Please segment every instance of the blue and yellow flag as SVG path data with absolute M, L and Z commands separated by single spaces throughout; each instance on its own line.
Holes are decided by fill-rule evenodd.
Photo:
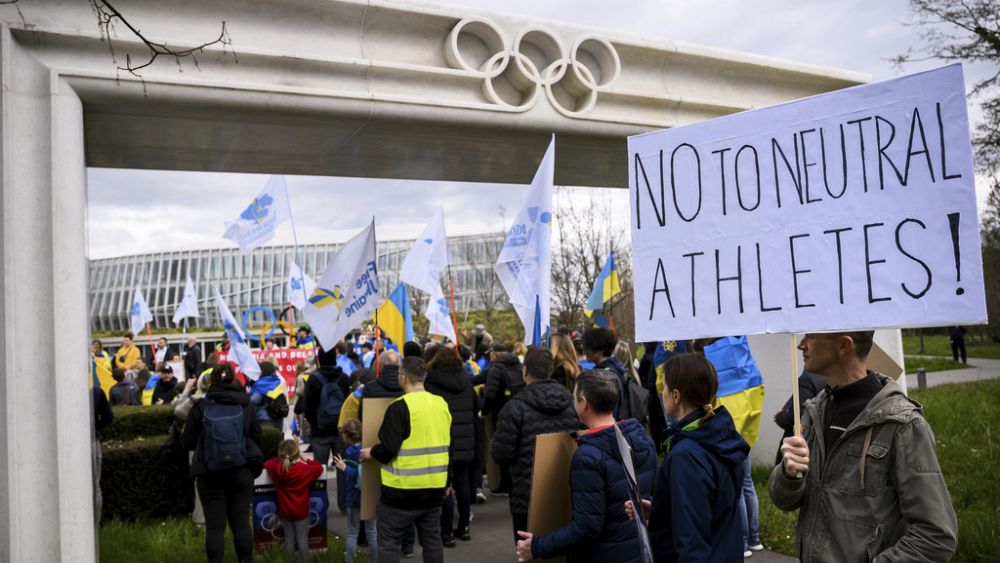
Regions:
M 664 366 L 668 359 L 674 355 L 687 352 L 687 346 L 686 341 L 664 341 L 659 343 L 654 352 L 653 359 L 653 364 L 656 374 L 656 388 L 659 395 L 663 392 L 665 372 Z
M 393 342 L 399 345 L 414 339 L 408 291 L 407 286 L 401 282 L 394 290 L 387 300 L 380 305 L 376 312 L 376 318 L 379 326 Z
M 734 420 L 735 427 L 752 448 L 758 439 L 764 396 L 764 387 L 762 375 L 750 351 L 749 345 L 745 336 L 732 336 L 723 338 L 705 347 L 704 352 L 707 359 L 713 363 L 718 374 L 719 385 L 716 403 L 725 406 Z
M 613 252 L 609 252 L 608 257 L 600 273 L 595 281 L 594 287 L 585 307 L 585 314 L 590 318 L 594 311 L 603 309 L 604 305 L 613 297 L 621 292 L 617 268 L 614 259 Z

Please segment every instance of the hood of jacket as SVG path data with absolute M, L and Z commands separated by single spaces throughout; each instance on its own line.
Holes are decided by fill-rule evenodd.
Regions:
M 699 408 L 679 421 L 670 434 L 673 449 L 685 440 L 691 440 L 696 442 L 705 450 L 721 461 L 727 468 L 737 468 L 742 465 L 749 451 L 749 446 L 736 429 L 732 417 L 724 407 L 720 407 L 715 412 L 715 416 L 702 423 L 698 428 L 690 430 L 682 430 L 686 426 L 704 415 L 704 410 Z
M 599 431 L 581 435 L 579 441 L 580 445 L 588 444 L 605 452 L 615 459 L 621 461 L 621 457 L 615 430 L 609 427 Z M 630 444 L 641 443 L 641 440 L 646 437 L 645 430 L 641 423 L 634 419 L 627 419 L 618 423 L 618 426 L 627 440 Z
M 911 419 L 914 412 L 922 413 L 922 405 L 907 396 L 897 382 L 886 376 L 872 371 L 883 387 L 869 402 L 857 419 L 851 423 L 850 427 L 863 427 L 889 421 L 905 423 Z
M 520 361 L 517 356 L 511 353 L 499 353 L 492 365 L 500 366 L 506 369 L 520 369 Z
M 400 391 L 401 387 L 399 383 L 399 366 L 395 365 L 387 365 L 382 367 L 377 379 L 384 388 L 391 391 Z
M 217 383 L 211 385 L 205 397 L 221 404 L 240 405 L 247 405 L 249 402 L 249 396 L 242 387 L 237 383 L 234 382 L 230 383 Z
M 448 366 L 433 369 L 428 372 L 426 381 L 434 384 L 446 391 L 450 393 L 457 393 L 462 391 L 471 385 L 469 378 L 463 366 Z
M 608 357 L 595 365 L 595 369 L 605 369 L 613 371 L 620 376 L 622 376 L 626 373 L 626 369 L 623 363 L 615 357 Z
M 536 410 L 545 414 L 552 415 L 563 412 L 567 407 L 571 407 L 573 401 L 572 396 L 563 384 L 551 379 L 532 382 L 513 398 L 514 401 L 521 401 Z

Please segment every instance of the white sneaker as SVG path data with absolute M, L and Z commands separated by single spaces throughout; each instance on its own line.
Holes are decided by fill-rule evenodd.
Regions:
M 752 556 L 753 555 L 752 551 L 748 550 L 746 550 L 745 552 L 744 550 L 743 556 L 744 558 L 748 558 Z
M 762 551 L 764 550 L 764 546 L 762 544 L 758 543 L 759 544 L 749 546 L 749 550 L 754 551 Z

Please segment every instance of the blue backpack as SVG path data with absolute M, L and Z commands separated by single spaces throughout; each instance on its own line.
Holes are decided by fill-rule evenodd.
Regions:
M 245 433 L 244 409 L 242 405 L 220 404 L 211 399 L 206 398 L 204 402 L 203 417 L 203 430 L 201 438 L 202 450 L 202 458 L 209 470 L 214 471 L 221 471 L 243 467 L 247 461 L 247 451 Z
M 331 381 L 317 371 L 313 377 L 319 377 L 322 384 L 319 404 L 316 415 L 317 423 L 320 431 L 327 433 L 336 433 L 338 428 L 340 413 L 345 400 L 343 391 L 336 380 Z

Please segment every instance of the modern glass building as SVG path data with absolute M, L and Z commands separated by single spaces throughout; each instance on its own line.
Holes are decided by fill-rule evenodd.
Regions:
M 173 327 L 171 320 L 183 294 L 186 277 L 191 276 L 198 295 L 200 319 L 188 319 L 189 326 L 212 327 L 221 325 L 215 304 L 213 287 L 218 286 L 231 311 L 239 319 L 247 309 L 260 306 L 270 309 L 278 315 L 288 306 L 287 287 L 290 265 L 295 259 L 294 246 L 265 246 L 241 257 L 238 248 L 191 250 L 155 253 L 91 260 L 89 266 L 91 331 L 125 331 L 129 325 L 129 311 L 135 288 L 140 287 L 154 317 L 153 326 L 162 328 Z M 449 255 L 457 309 L 481 309 L 488 300 L 498 307 L 507 298 L 493 271 L 493 265 L 504 243 L 503 233 L 449 237 Z M 378 265 L 381 291 L 384 298 L 399 283 L 399 268 L 413 240 L 378 241 Z M 312 244 L 299 247 L 304 271 L 316 280 L 320 278 L 332 253 L 339 249 L 340 244 Z M 447 273 L 442 273 L 443 287 L 447 294 Z M 253 319 L 264 322 L 266 315 L 260 314 Z M 417 301 L 416 292 L 411 290 L 411 301 Z M 415 319 L 423 310 L 412 309 Z

